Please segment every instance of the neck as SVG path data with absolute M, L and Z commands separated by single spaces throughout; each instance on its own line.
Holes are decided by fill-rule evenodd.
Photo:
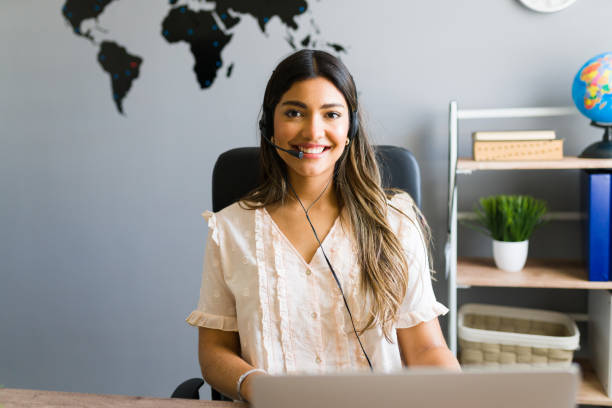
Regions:
M 328 175 L 319 177 L 293 177 L 289 174 L 289 182 L 305 208 L 308 209 L 313 205 L 313 207 L 332 207 L 336 208 L 338 205 L 334 187 L 334 183 L 331 179 L 332 175 Z M 290 201 L 294 201 L 298 206 L 300 205 L 289 187 L 289 195 Z

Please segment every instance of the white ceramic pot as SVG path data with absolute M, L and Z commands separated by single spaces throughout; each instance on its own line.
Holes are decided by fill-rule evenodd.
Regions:
M 495 263 L 498 268 L 507 272 L 518 272 L 522 270 L 526 261 L 528 253 L 528 240 L 517 242 L 508 242 L 493 240 L 493 256 Z

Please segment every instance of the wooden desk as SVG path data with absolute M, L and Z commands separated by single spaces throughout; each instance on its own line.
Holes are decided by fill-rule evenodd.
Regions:
M 196 400 L 146 397 L 76 393 L 20 389 L 0 388 L 0 408 L 45 407 L 87 407 L 95 408 L 99 407 L 110 408 L 134 407 L 141 408 L 155 408 L 159 407 L 180 408 L 247 408 L 248 404 L 237 402 L 225 402 L 205 400 Z

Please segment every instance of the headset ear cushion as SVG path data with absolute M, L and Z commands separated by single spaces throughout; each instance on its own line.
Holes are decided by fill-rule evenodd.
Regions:
M 271 137 L 271 129 L 269 129 L 267 117 L 266 113 L 264 112 L 259 122 L 259 128 L 261 132 L 264 137 Z
M 358 116 L 356 111 L 353 111 L 351 115 L 351 121 L 350 132 L 349 137 L 352 141 L 357 134 L 359 126 L 359 121 Z
M 273 136 L 274 129 L 273 128 L 273 112 L 267 109 L 263 109 L 261 118 L 259 123 L 260 129 L 264 136 L 270 138 Z

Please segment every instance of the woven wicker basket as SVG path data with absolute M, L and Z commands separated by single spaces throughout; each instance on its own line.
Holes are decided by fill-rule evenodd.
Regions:
M 494 365 L 521 364 L 534 366 L 559 365 L 570 365 L 573 357 L 573 352 L 579 348 L 579 331 L 573 319 L 561 313 L 540 310 L 477 304 L 466 304 L 460 308 L 458 316 L 458 334 L 460 350 L 460 364 Z

